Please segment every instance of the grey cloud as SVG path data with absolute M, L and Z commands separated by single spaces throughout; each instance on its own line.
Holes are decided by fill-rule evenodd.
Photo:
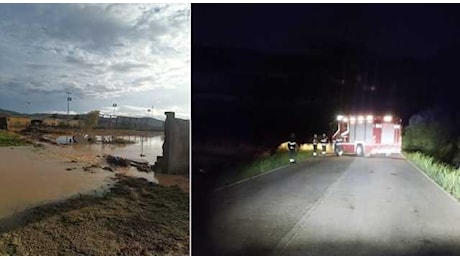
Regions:
M 164 91 L 175 88 L 189 94 L 190 81 L 190 5 L 110 4 L 22 4 L 15 5 L 0 4 L 0 89 L 21 94 L 32 94 L 38 98 L 53 94 L 64 93 L 67 88 L 75 95 L 85 99 L 85 107 L 96 100 L 113 100 L 115 96 L 122 100 L 129 94 L 135 104 L 139 94 L 147 91 L 156 98 L 156 91 Z M 179 106 L 185 100 L 182 96 L 177 98 L 169 97 L 161 101 L 165 107 Z M 179 91 L 169 93 L 176 95 Z
M 152 76 L 147 76 L 145 77 L 141 77 L 136 79 L 131 82 L 134 86 L 137 86 L 141 84 L 152 82 L 154 79 L 154 77 Z
M 128 72 L 133 71 L 139 69 L 146 69 L 150 67 L 150 65 L 145 63 L 136 63 L 128 62 L 124 62 L 122 63 L 118 63 L 110 66 L 110 69 L 115 71 L 122 72 Z

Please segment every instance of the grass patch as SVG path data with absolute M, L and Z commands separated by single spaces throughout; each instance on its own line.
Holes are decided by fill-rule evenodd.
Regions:
M 19 135 L 12 132 L 0 130 L 0 147 L 3 146 L 19 146 L 31 144 L 29 142 Z
M 237 167 L 234 174 L 226 174 L 219 179 L 217 185 L 218 187 L 226 185 L 245 179 L 253 177 L 274 169 L 290 164 L 289 159 L 289 151 L 277 151 L 276 153 L 268 157 L 264 158 L 260 158 L 256 160 L 251 163 Z M 299 151 L 296 155 L 296 161 L 300 162 L 308 158 L 312 157 L 312 151 L 308 150 L 303 151 Z
M 444 189 L 451 194 L 460 201 L 460 169 L 456 169 L 448 165 L 441 163 L 437 161 L 433 158 L 429 156 L 423 154 L 419 152 L 409 153 L 405 152 L 404 155 L 411 161 L 416 165 L 429 176 Z

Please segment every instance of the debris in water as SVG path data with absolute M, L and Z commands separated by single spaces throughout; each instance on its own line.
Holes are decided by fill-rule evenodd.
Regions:
M 104 170 L 105 170 L 113 172 L 115 171 L 110 167 L 106 166 L 106 167 L 101 168 Z
M 123 158 L 116 156 L 107 155 L 107 157 L 106 159 L 109 164 L 117 166 L 121 166 L 126 167 L 130 165 L 130 162 L 127 160 Z

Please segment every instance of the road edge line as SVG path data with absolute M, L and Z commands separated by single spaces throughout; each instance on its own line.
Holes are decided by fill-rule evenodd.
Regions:
M 273 249 L 271 255 L 282 255 L 283 251 L 288 247 L 291 242 L 297 235 L 301 227 L 304 226 L 310 217 L 313 210 L 314 210 L 324 203 L 324 202 L 343 180 L 348 174 L 348 168 L 346 171 L 325 190 L 323 194 L 314 204 L 309 207 L 305 208 L 303 216 L 299 219 L 291 229 L 281 238 Z
M 427 174 L 417 166 L 404 155 L 402 153 L 402 155 L 406 161 L 420 173 L 424 176 L 447 195 L 456 202 L 459 203 L 460 203 L 460 201 L 453 196 L 453 195 L 448 192 L 443 188 L 436 182 Z
M 226 185 L 223 186 L 215 189 L 214 192 L 217 192 L 230 187 L 233 186 L 243 183 L 256 178 L 266 175 L 273 172 L 287 167 L 291 165 L 289 164 L 271 170 L 248 178 L 243 179 L 233 183 Z

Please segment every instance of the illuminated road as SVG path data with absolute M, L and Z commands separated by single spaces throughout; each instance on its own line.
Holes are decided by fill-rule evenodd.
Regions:
M 284 168 L 257 178 L 213 193 L 211 210 L 213 214 L 209 221 L 209 229 L 200 230 L 208 235 L 206 240 L 194 241 L 198 250 L 191 254 L 244 255 L 403 255 L 460 254 L 460 203 L 451 198 L 421 173 L 402 158 L 382 158 L 329 157 L 313 159 Z

